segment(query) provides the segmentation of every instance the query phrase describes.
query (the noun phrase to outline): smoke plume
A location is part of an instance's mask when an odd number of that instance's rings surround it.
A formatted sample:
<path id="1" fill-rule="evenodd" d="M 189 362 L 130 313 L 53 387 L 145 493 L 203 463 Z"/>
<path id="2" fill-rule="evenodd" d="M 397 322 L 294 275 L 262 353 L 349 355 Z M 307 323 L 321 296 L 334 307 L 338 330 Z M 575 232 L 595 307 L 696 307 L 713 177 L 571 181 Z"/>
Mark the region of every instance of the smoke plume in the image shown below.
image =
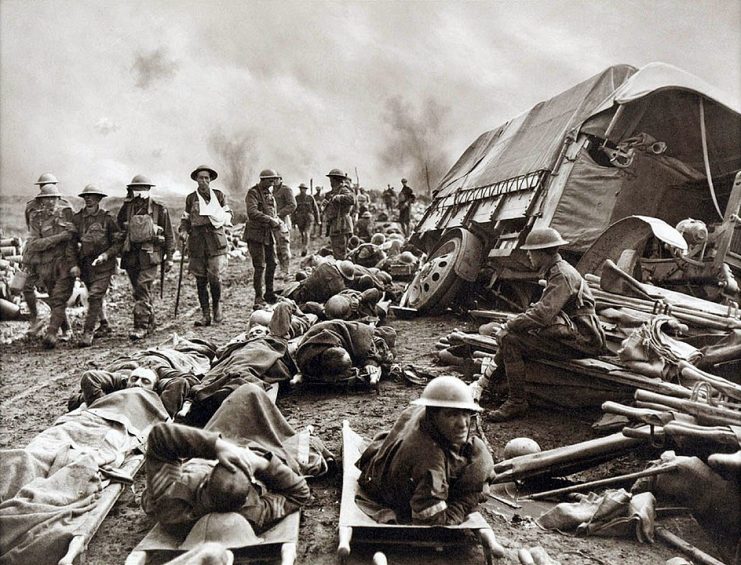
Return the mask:
<path id="1" fill-rule="evenodd" d="M 167 51 L 164 47 L 160 47 L 148 53 L 138 53 L 132 66 L 132 72 L 134 76 L 136 87 L 143 89 L 148 89 L 156 83 L 174 77 L 178 69 L 178 64 L 175 60 L 170 58 Z"/>
<path id="2" fill-rule="evenodd" d="M 217 167 L 224 171 L 221 175 L 225 187 L 231 195 L 238 195 L 246 192 L 250 180 L 254 175 L 259 156 L 256 149 L 255 138 L 254 134 L 250 132 L 243 132 L 239 134 L 228 136 L 220 129 L 212 132 L 208 140 L 209 149 L 219 162 Z"/>
<path id="3" fill-rule="evenodd" d="M 400 175 L 407 178 L 418 193 L 427 193 L 436 187 L 449 165 L 444 146 L 445 137 L 448 129 L 446 124 L 450 110 L 430 97 L 416 111 L 411 103 L 398 97 L 387 99 L 383 118 L 388 131 L 384 147 L 380 155 L 381 162 L 388 169 L 388 173 L 396 172 Z"/>

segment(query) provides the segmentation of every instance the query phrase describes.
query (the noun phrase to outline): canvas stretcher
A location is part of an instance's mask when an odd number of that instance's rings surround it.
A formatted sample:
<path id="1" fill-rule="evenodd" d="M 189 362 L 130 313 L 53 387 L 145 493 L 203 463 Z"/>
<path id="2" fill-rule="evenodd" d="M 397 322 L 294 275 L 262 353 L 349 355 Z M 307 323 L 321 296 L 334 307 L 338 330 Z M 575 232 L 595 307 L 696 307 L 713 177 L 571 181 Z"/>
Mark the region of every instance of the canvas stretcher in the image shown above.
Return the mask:
<path id="1" fill-rule="evenodd" d="M 355 465 L 368 442 L 361 436 L 351 429 L 349 422 L 344 420 L 342 432 L 343 458 L 343 478 L 339 525 L 339 543 L 337 553 L 341 563 L 346 563 L 351 553 L 351 543 L 390 546 L 410 546 L 422 548 L 441 549 L 470 544 L 471 538 L 465 534 L 472 531 L 481 543 L 486 564 L 491 564 L 494 558 L 498 558 L 504 555 L 504 549 L 497 543 L 491 527 L 479 512 L 471 513 L 463 523 L 453 526 L 433 526 L 378 523 L 365 513 L 356 503 L 356 497 L 359 487 L 360 470 Z M 379 563 L 385 562 L 385 557 L 377 552 L 373 559 Z"/>

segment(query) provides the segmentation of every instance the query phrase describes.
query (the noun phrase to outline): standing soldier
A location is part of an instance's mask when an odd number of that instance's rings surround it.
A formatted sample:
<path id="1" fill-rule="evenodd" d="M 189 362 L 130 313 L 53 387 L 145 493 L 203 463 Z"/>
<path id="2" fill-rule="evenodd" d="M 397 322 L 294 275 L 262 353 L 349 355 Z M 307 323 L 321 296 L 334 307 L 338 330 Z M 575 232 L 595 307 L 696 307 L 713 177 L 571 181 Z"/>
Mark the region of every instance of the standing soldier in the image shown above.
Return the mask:
<path id="1" fill-rule="evenodd" d="M 187 195 L 185 207 L 179 228 L 179 235 L 183 244 L 188 243 L 189 263 L 189 270 L 196 278 L 197 292 L 203 318 L 195 322 L 195 326 L 209 326 L 212 320 L 209 299 L 209 286 L 213 305 L 213 321 L 218 324 L 223 320 L 220 303 L 221 291 L 221 277 L 228 264 L 228 248 L 224 225 L 231 225 L 232 214 L 223 192 L 210 186 L 210 182 L 218 177 L 217 172 L 206 165 L 202 165 L 195 169 L 189 176 L 198 183 L 197 190 Z"/>
<path id="2" fill-rule="evenodd" d="M 317 237 L 321 237 L 322 233 L 322 225 L 324 221 L 323 208 L 324 210 L 324 198 L 322 195 L 322 186 L 317 186 L 314 190 L 314 199 L 316 203 L 319 210 L 319 220 L 317 224 L 315 224 L 314 234 L 313 235 Z"/>
<path id="3" fill-rule="evenodd" d="M 23 252 L 23 264 L 31 267 L 38 279 L 47 289 L 51 314 L 43 344 L 48 349 L 54 348 L 57 342 L 57 332 L 66 319 L 66 304 L 72 293 L 75 278 L 79 273 L 76 263 L 75 251 L 72 242 L 74 234 L 73 211 L 70 207 L 63 204 L 60 194 L 55 184 L 47 184 L 42 186 L 37 196 L 38 204 L 29 214 L 29 237 Z M 29 291 L 33 294 L 33 286 Z M 36 325 L 37 320 L 31 323 Z"/>
<path id="4" fill-rule="evenodd" d="M 152 286 L 157 277 L 159 265 L 167 272 L 172 268 L 172 259 L 174 248 L 174 235 L 168 210 L 163 204 L 150 198 L 150 189 L 155 185 L 142 175 L 136 175 L 127 186 L 129 194 L 118 213 L 117 223 L 125 234 L 121 258 L 121 265 L 126 271 L 132 286 L 134 301 L 133 318 L 134 328 L 129 337 L 133 340 L 141 339 L 154 329 L 155 322 L 152 291 Z"/>
<path id="5" fill-rule="evenodd" d="M 394 203 L 396 196 L 393 188 L 391 185 L 387 185 L 387 189 L 383 191 L 382 195 L 387 214 L 390 215 L 394 207 Z"/>
<path id="6" fill-rule="evenodd" d="M 27 275 L 22 293 L 27 304 L 30 315 L 28 335 L 33 337 L 37 336 L 43 327 L 43 320 L 38 318 L 38 312 L 35 288 L 40 279 L 37 270 L 37 265 L 33 264 L 28 264 L 24 262 L 23 267 L 24 271 Z M 43 200 L 34 198 L 26 203 L 25 212 L 26 227 L 30 232 L 30 218 L 33 212 L 41 209 Z M 35 184 L 41 190 L 44 185 L 55 186 L 58 182 L 57 178 L 51 173 L 43 173 Z M 63 333 L 63 340 L 68 341 L 71 336 L 71 328 L 65 315 L 64 321 L 61 326 Z M 71 207 L 69 201 L 62 197 L 59 197 L 59 206 L 64 207 Z"/>
<path id="7" fill-rule="evenodd" d="M 408 182 L 406 178 L 401 178 L 402 187 L 398 199 L 399 221 L 406 238 L 410 235 L 411 207 L 416 198 L 416 197 L 412 189 L 407 183 Z"/>
<path id="8" fill-rule="evenodd" d="M 88 308 L 83 333 L 78 343 L 79 347 L 88 347 L 92 344 L 96 322 L 100 316 L 104 299 L 116 266 L 116 257 L 120 251 L 122 244 L 119 227 L 110 212 L 100 207 L 99 202 L 108 195 L 91 184 L 86 186 L 79 195 L 85 201 L 85 206 L 73 216 L 73 220 L 76 230 L 74 242 L 78 247 L 78 264 L 80 271 L 80 277 L 88 289 Z"/>
<path id="9" fill-rule="evenodd" d="M 324 213 L 327 226 L 327 232 L 330 238 L 331 246 L 334 258 L 338 260 L 344 259 L 346 255 L 348 239 L 353 234 L 353 226 L 350 212 L 355 203 L 355 199 L 349 185 L 349 177 L 339 169 L 334 168 L 328 174 L 331 186 L 331 190 L 326 197 L 326 205 L 324 209 Z"/>
<path id="10" fill-rule="evenodd" d="M 276 234 L 276 250 L 283 280 L 289 280 L 289 273 L 291 253 L 290 245 L 291 231 L 291 215 L 296 209 L 297 205 L 296 200 L 291 188 L 282 182 L 282 177 L 279 175 L 273 190 L 277 211 L 277 215 L 286 227 L 280 229 Z"/>
<path id="11" fill-rule="evenodd" d="M 260 174 L 260 182 L 249 189 L 245 198 L 248 218 L 244 228 L 243 240 L 247 243 L 253 266 L 253 282 L 255 293 L 254 309 L 265 305 L 266 300 L 272 304 L 276 299 L 273 286 L 276 265 L 274 231 L 281 229 L 284 224 L 276 215 L 276 204 L 272 192 L 273 185 L 279 177 L 273 169 L 265 169 Z M 263 295 L 263 276 L 265 293 Z"/>
<path id="12" fill-rule="evenodd" d="M 303 182 L 299 186 L 300 193 L 296 198 L 296 209 L 294 213 L 295 222 L 300 233 L 301 243 L 301 256 L 306 256 L 309 241 L 311 236 L 313 223 L 321 224 L 318 206 L 313 196 L 308 193 L 308 187 Z"/>

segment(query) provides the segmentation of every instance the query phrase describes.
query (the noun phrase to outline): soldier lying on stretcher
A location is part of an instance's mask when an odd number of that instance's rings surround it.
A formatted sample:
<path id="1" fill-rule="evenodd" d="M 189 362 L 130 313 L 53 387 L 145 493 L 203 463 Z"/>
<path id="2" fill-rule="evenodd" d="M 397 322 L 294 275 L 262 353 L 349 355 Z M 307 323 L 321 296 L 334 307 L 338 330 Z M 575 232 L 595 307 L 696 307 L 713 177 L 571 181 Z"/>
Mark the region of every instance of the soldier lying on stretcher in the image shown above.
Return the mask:
<path id="1" fill-rule="evenodd" d="M 327 471 L 326 450 L 318 438 L 311 438 L 309 460 L 303 464 L 291 456 L 287 447 L 288 436 L 294 433 L 279 411 L 261 388 L 251 384 L 244 384 L 227 399 L 203 430 L 177 424 L 156 425 L 149 434 L 145 465 L 147 484 L 142 500 L 142 509 L 168 529 L 191 527 L 200 517 L 213 512 L 238 512 L 259 533 L 276 521 L 297 510 L 310 500 L 310 491 L 304 476 L 317 476 Z"/>
<path id="2" fill-rule="evenodd" d="M 81 392 L 73 395 L 68 402 L 68 409 L 73 410 L 84 403 L 89 406 L 96 400 L 110 393 L 128 388 L 138 387 L 157 392 L 168 414 L 173 417 L 180 411 L 193 385 L 199 382 L 198 378 L 192 374 L 165 367 L 159 367 L 157 371 L 144 367 L 139 367 L 131 371 L 111 372 L 103 370 L 90 370 L 83 373 L 80 382 Z"/>
<path id="3" fill-rule="evenodd" d="M 412 401 L 413 405 L 402 412 L 391 430 L 377 435 L 361 456 L 357 464 L 361 472 L 359 480 L 360 496 L 356 501 L 363 510 L 377 521 L 385 523 L 393 522 L 432 525 L 456 525 L 462 523 L 476 507 L 482 498 L 488 477 L 493 473 L 493 459 L 483 441 L 472 433 L 471 416 L 482 409 L 474 402 L 467 384 L 454 376 L 441 376 L 430 381 L 419 399 Z"/>

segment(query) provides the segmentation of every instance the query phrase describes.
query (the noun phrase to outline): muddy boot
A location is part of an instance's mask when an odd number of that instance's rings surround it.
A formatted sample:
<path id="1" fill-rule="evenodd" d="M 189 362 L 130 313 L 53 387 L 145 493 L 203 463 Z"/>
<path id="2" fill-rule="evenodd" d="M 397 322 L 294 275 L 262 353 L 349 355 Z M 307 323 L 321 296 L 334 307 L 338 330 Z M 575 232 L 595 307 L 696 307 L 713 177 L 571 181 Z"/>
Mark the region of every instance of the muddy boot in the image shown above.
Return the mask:
<path id="1" fill-rule="evenodd" d="M 214 323 L 221 323 L 223 319 L 220 302 L 221 294 L 221 282 L 217 280 L 209 283 L 210 284 L 211 296 L 213 304 L 213 319 Z"/>
<path id="2" fill-rule="evenodd" d="M 527 412 L 529 405 L 527 401 L 524 387 L 525 377 L 525 367 L 524 363 L 508 363 L 506 367 L 509 389 L 509 398 L 501 405 L 499 409 L 491 413 L 487 416 L 487 420 L 493 422 L 499 422 L 517 418 Z"/>
<path id="3" fill-rule="evenodd" d="M 110 336 L 112 334 L 112 330 L 107 320 L 101 320 L 99 326 L 95 329 L 94 334 L 94 338 L 98 338 Z"/>
<path id="4" fill-rule="evenodd" d="M 137 341 L 142 339 L 147 336 L 149 332 L 148 328 L 135 328 L 129 333 L 129 338 L 133 341 Z"/>
<path id="5" fill-rule="evenodd" d="M 54 349 L 57 343 L 57 331 L 55 328 L 52 332 L 48 330 L 42 342 L 43 347 L 46 349 Z"/>
<path id="6" fill-rule="evenodd" d="M 83 333 L 78 342 L 78 347 L 81 348 L 90 347 L 92 344 L 94 336 L 92 331 L 87 331 L 86 329 Z"/>
<path id="7" fill-rule="evenodd" d="M 38 337 L 40 334 L 44 326 L 43 320 L 39 318 L 38 313 L 37 303 L 35 295 L 24 295 L 29 311 L 29 327 L 26 333 L 27 336 L 32 337 Z"/>
<path id="8" fill-rule="evenodd" d="M 202 317 L 200 320 L 196 320 L 194 324 L 196 326 L 202 327 L 211 325 L 211 317 L 208 292 L 208 280 L 204 277 L 197 277 L 196 280 L 198 299 L 201 307 Z"/>

